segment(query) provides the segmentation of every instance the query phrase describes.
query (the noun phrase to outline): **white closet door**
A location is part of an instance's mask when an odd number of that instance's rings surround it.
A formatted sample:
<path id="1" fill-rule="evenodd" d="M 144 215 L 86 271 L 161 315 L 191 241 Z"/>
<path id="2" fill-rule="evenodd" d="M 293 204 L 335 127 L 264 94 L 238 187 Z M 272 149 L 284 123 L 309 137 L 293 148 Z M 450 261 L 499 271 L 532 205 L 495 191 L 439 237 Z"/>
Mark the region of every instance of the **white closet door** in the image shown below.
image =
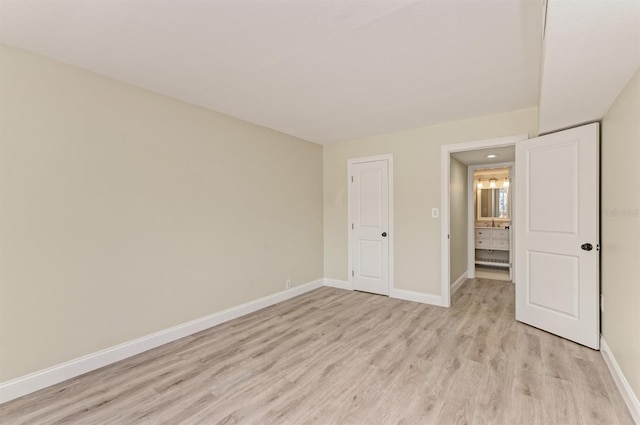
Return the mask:
<path id="1" fill-rule="evenodd" d="M 388 235 L 389 225 L 389 165 L 387 160 L 357 163 L 353 167 L 351 198 L 352 222 L 352 251 L 353 267 L 351 279 L 353 289 L 385 295 L 389 295 L 389 239 Z"/>

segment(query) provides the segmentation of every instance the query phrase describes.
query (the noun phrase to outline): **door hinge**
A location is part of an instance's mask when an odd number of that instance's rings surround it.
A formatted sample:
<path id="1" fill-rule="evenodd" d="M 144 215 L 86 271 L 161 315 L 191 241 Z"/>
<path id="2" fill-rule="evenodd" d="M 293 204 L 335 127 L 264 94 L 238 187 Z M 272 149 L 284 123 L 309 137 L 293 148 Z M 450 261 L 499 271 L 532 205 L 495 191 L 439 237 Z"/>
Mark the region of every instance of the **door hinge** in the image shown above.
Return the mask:
<path id="1" fill-rule="evenodd" d="M 351 181 L 353 184 L 354 180 L 354 178 L 352 175 L 351 177 Z"/>
<path id="2" fill-rule="evenodd" d="M 354 228 L 354 223 L 352 223 L 352 231 Z"/>
<path id="3" fill-rule="evenodd" d="M 353 269 L 352 271 L 352 277 L 354 277 L 355 276 L 354 271 Z"/>

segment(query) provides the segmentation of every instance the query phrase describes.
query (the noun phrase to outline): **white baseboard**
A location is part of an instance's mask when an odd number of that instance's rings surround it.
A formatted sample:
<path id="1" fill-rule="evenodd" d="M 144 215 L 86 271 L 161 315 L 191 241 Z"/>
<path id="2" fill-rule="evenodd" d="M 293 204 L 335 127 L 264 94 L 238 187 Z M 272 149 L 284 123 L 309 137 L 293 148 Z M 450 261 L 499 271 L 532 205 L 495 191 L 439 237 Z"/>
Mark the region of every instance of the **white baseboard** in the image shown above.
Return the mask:
<path id="1" fill-rule="evenodd" d="M 445 306 L 445 305 L 441 296 L 411 291 L 392 288 L 390 295 L 393 298 L 416 302 L 433 305 L 440 306 Z"/>
<path id="2" fill-rule="evenodd" d="M 600 350 L 606 364 L 621 394 L 636 424 L 640 425 L 640 403 L 622 372 L 612 352 L 603 337 L 601 335 L 600 342 Z"/>
<path id="3" fill-rule="evenodd" d="M 462 275 L 453 282 L 451 286 L 450 293 L 452 295 L 459 289 L 466 280 L 467 278 L 468 273 L 465 271 Z"/>
<path id="4" fill-rule="evenodd" d="M 341 280 L 325 278 L 324 281 L 324 286 L 326 286 L 341 289 L 350 290 L 354 290 L 351 286 L 350 282 Z"/>
<path id="5" fill-rule="evenodd" d="M 319 279 L 314 281 L 243 304 L 148 335 L 93 353 L 80 357 L 58 365 L 17 378 L 0 384 L 0 404 L 64 381 L 154 348 L 253 312 L 324 286 L 324 279 Z"/>
<path id="6" fill-rule="evenodd" d="M 389 296 L 393 298 L 416 302 L 440 306 L 445 306 L 442 302 L 442 297 L 430 294 L 421 293 L 405 290 L 395 288 L 391 288 Z M 324 286 L 338 288 L 338 289 L 353 290 L 350 282 L 336 279 L 332 279 L 324 278 Z M 466 280 L 466 272 L 464 277 Z M 461 275 L 462 282 L 464 280 Z"/>

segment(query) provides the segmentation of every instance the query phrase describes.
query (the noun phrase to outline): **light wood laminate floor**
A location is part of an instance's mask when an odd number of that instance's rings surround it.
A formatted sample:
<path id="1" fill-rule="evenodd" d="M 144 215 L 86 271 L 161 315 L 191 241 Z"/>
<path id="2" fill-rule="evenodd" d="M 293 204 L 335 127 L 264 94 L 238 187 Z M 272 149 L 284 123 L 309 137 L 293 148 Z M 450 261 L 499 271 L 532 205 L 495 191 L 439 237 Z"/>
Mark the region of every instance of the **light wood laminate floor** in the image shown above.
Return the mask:
<path id="1" fill-rule="evenodd" d="M 475 271 L 475 278 L 498 280 L 505 281 L 511 281 L 509 274 L 509 270 L 507 269 L 489 268 L 491 267 L 476 266 Z"/>
<path id="2" fill-rule="evenodd" d="M 514 286 L 507 282 L 477 279 L 467 281 L 453 297 L 451 309 L 447 309 L 362 293 L 329 288 L 320 289 L 2 405 L 0 409 L 0 424 L 407 424 L 608 424 L 634 424 L 599 353 L 514 321 Z"/>

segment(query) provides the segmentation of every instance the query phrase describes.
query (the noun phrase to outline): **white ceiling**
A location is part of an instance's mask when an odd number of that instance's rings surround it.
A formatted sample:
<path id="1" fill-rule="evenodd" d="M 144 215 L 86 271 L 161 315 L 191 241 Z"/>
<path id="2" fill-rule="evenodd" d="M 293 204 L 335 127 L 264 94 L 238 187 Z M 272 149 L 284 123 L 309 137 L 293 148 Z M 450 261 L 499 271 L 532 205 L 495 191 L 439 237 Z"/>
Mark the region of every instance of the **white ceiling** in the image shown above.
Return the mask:
<path id="1" fill-rule="evenodd" d="M 438 123 L 538 106 L 542 24 L 542 0 L 158 0 L 151 2 L 144 0 L 0 0 L 0 41 L 113 78 L 315 142 L 329 143 Z"/>
<path id="2" fill-rule="evenodd" d="M 472 150 L 453 153 L 450 155 L 466 165 L 479 165 L 500 163 L 507 162 L 515 162 L 515 145 L 511 145 L 509 146 L 505 146 Z M 490 154 L 498 155 L 494 158 L 486 158 Z"/>
<path id="3" fill-rule="evenodd" d="M 485 178 L 489 179 L 490 178 L 495 178 L 504 181 L 505 177 L 509 177 L 509 168 L 489 168 L 487 169 L 480 169 L 474 171 L 474 178 L 480 178 L 484 180 Z"/>
<path id="4" fill-rule="evenodd" d="M 546 133 L 588 122 L 600 120 L 608 110 L 618 95 L 640 66 L 640 0 L 549 0 L 547 11 L 539 112 L 539 133 Z"/>
<path id="5" fill-rule="evenodd" d="M 601 119 L 626 83 L 640 66 L 640 0 L 548 0 L 544 48 L 542 38 L 543 0 L 153 0 L 0 0 L 0 41 L 123 81 L 318 143 L 330 143 L 439 123 L 539 106 L 540 133 Z"/>

